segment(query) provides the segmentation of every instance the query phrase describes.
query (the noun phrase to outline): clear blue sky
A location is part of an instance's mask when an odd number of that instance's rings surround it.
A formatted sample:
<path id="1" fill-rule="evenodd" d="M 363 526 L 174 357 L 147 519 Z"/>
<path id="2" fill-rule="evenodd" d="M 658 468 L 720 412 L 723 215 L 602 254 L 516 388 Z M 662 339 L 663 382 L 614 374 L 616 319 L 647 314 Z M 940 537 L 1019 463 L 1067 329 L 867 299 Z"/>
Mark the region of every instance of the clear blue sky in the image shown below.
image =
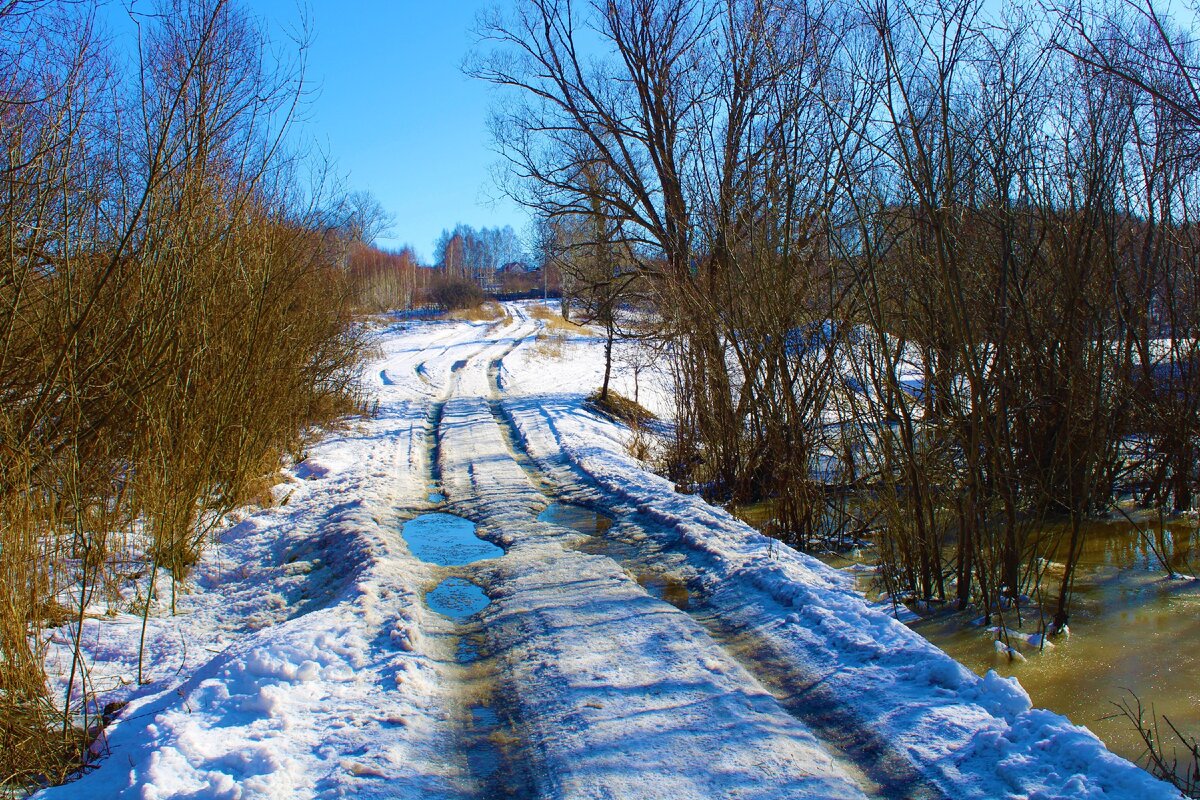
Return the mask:
<path id="1" fill-rule="evenodd" d="M 494 91 L 461 73 L 461 63 L 475 41 L 471 30 L 478 12 L 494 3 L 490 0 L 310 0 L 305 5 L 314 37 L 308 60 L 309 79 L 319 90 L 306 113 L 305 132 L 319 141 L 347 177 L 347 189 L 370 191 L 396 219 L 391 235 L 379 243 L 386 246 L 413 245 L 424 259 L 431 258 L 434 241 L 442 230 L 461 222 L 480 227 L 511 225 L 522 236 L 529 221 L 524 211 L 505 199 L 493 202 L 500 195 L 491 178 L 491 168 L 497 161 L 487 128 L 487 110 Z M 301 17 L 296 0 L 242 0 L 252 12 L 267 21 L 273 37 L 280 36 Z"/>

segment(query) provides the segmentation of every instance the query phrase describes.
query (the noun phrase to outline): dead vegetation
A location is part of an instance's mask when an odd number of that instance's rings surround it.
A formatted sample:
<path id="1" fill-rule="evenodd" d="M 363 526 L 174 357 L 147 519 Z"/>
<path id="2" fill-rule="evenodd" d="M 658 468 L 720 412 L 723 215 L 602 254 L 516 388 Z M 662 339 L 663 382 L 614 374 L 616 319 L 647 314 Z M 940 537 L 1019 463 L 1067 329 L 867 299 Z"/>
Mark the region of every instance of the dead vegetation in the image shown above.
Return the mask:
<path id="1" fill-rule="evenodd" d="M 586 402 L 588 406 L 605 415 L 620 421 L 633 428 L 641 428 L 657 420 L 656 416 L 646 408 L 610 389 L 604 397 L 599 390 L 589 396 Z"/>
<path id="2" fill-rule="evenodd" d="M 1123 717 L 1140 736 L 1144 749 L 1140 761 L 1146 769 L 1157 777 L 1172 784 L 1187 797 L 1194 798 L 1200 797 L 1200 740 L 1181 732 L 1169 718 L 1156 712 L 1153 707 L 1146 709 L 1138 696 L 1130 691 L 1129 696 L 1113 703 L 1118 711 L 1112 716 Z"/>
<path id="3" fill-rule="evenodd" d="M 570 333 L 578 333 L 586 331 L 584 327 L 562 316 L 563 315 L 544 304 L 536 303 L 530 305 L 528 309 L 530 316 L 543 322 L 548 330 L 557 332 Z"/>
<path id="4" fill-rule="evenodd" d="M 111 67 L 113 56 L 94 33 L 88 4 L 15 2 L 0 8 L 0 144 L 8 155 L 0 171 L 0 594 L 0 779 L 5 792 L 61 781 L 88 762 L 92 732 L 105 722 L 105 701 L 92 686 L 79 638 L 86 609 L 98 603 L 115 612 L 153 613 L 160 584 L 185 582 L 226 511 L 265 496 L 281 454 L 294 450 L 304 429 L 355 409 L 354 383 L 363 346 L 351 322 L 350 290 L 341 265 L 346 243 L 316 197 L 302 202 L 280 144 L 281 126 L 300 91 L 298 66 L 273 63 L 264 35 L 241 8 L 225 0 L 163 0 L 144 21 L 135 70 L 126 82 Z M 73 646 L 61 687 L 51 694 L 43 667 L 50 627 Z M 131 608 L 122 593 L 133 581 L 140 596 Z M 137 679 L 148 679 L 153 665 L 142 664 Z"/>
<path id="5" fill-rule="evenodd" d="M 656 468 L 660 468 L 661 464 L 657 463 L 661 455 L 661 446 L 660 437 L 650 428 L 658 418 L 651 412 L 636 402 L 625 397 L 609 388 L 605 393 L 601 388 L 592 393 L 585 402 L 585 406 L 626 425 L 632 434 L 625 448 L 633 457 Z"/>
<path id="6" fill-rule="evenodd" d="M 454 310 L 448 315 L 453 319 L 463 321 L 486 322 L 497 322 L 511 319 L 502 304 L 492 300 L 483 302 L 476 306 L 469 308 Z"/>
<path id="7" fill-rule="evenodd" d="M 878 533 L 894 591 L 905 600 L 977 605 L 985 617 L 1036 593 L 1031 576 L 1039 554 L 1029 532 L 1045 519 L 1069 519 L 1067 567 L 1047 610 L 1060 628 L 1067 622 L 1082 521 L 1130 492 L 1152 507 L 1186 511 L 1200 486 L 1200 338 L 1196 335 L 1197 235 L 1196 90 L 1200 83 L 1193 35 L 1146 6 L 1102 2 L 1038 7 L 1054 39 L 1015 5 L 998 25 L 980 0 L 900 0 L 883 4 L 718 4 L 667 0 L 587 7 L 522 1 L 519 15 L 490 17 L 483 33 L 493 49 L 476 60 L 474 73 L 520 96 L 499 110 L 498 141 L 564 270 L 564 295 L 614 335 L 618 309 L 645 296 L 654 303 L 662 356 L 674 379 L 676 423 L 668 476 L 724 504 L 774 500 L 781 530 L 799 548 L 818 546 L 823 528 Z M 867 497 L 875 506 L 858 521 L 844 511 L 847 492 Z M 581 58 L 580 30 L 591 30 L 606 59 Z"/>

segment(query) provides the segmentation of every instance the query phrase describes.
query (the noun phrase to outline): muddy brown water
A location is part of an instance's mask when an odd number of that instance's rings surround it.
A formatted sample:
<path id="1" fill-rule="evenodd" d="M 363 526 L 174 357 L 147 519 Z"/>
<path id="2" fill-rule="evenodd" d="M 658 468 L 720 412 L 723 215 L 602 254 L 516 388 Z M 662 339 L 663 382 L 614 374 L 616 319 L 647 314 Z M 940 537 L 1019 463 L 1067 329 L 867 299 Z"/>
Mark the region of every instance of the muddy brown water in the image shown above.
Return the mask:
<path id="1" fill-rule="evenodd" d="M 1114 752 L 1135 762 L 1143 757 L 1144 745 L 1130 722 L 1121 715 L 1115 703 L 1139 697 L 1147 710 L 1169 718 L 1185 735 L 1200 737 L 1200 581 L 1168 577 L 1154 551 L 1158 550 L 1182 577 L 1200 574 L 1200 522 L 1193 519 L 1168 522 L 1159 533 L 1158 520 L 1138 521 L 1149 538 L 1128 522 L 1096 522 L 1085 525 L 1083 551 L 1076 573 L 1069 637 L 1056 639 L 1043 650 L 1011 640 L 1026 661 L 1014 661 L 994 649 L 995 632 L 970 623 L 968 614 L 939 614 L 911 623 L 910 627 L 981 676 L 991 669 L 1005 676 L 1016 676 L 1036 706 L 1050 709 L 1093 731 Z M 1048 526 L 1039 532 L 1044 551 L 1050 553 L 1041 582 L 1051 602 L 1057 594 L 1067 533 L 1062 526 Z M 836 568 L 858 567 L 858 588 L 869 596 L 878 596 L 870 573 L 861 569 L 873 559 L 869 549 L 841 555 L 817 555 Z M 1028 608 L 1019 624 L 1011 611 L 1002 619 L 1006 627 L 1028 633 L 1038 632 L 1040 620 L 1036 608 Z M 738 516 L 760 529 L 770 517 L 769 506 L 738 510 Z M 1159 729 L 1168 746 L 1175 744 L 1165 723 Z"/>
<path id="2" fill-rule="evenodd" d="M 638 548 L 631 543 L 608 537 L 613 521 L 610 517 L 583 507 L 554 501 L 538 517 L 539 521 L 570 528 L 584 534 L 588 537 L 575 545 L 576 549 L 594 555 L 606 556 L 621 564 L 639 585 L 650 595 L 684 611 L 688 610 L 691 604 L 691 596 L 686 584 L 682 580 L 666 571 L 654 569 L 640 558 Z"/>

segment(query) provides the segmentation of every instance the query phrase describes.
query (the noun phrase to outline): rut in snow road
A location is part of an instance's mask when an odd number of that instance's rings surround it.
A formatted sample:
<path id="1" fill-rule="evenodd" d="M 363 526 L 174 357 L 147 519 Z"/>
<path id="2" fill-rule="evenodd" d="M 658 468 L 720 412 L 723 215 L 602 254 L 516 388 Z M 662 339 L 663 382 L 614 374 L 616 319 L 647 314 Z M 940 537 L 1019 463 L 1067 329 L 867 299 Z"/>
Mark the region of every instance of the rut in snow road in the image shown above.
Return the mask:
<path id="1" fill-rule="evenodd" d="M 459 369 L 438 421 L 439 480 L 449 508 L 483 525 L 489 538 L 507 548 L 506 556 L 475 565 L 490 602 L 474 623 L 494 665 L 494 682 L 507 690 L 501 713 L 511 721 L 513 744 L 503 749 L 507 773 L 529 775 L 540 796 L 646 797 L 647 781 L 676 796 L 847 797 L 890 796 L 840 752 L 820 741 L 689 616 L 655 596 L 613 560 L 580 552 L 578 533 L 537 519 L 559 490 L 543 477 L 514 439 L 497 401 L 501 360 L 536 330 L 526 320 L 517 333 L 467 360 Z M 631 747 L 654 768 L 634 775 L 614 755 Z M 607 652 L 614 662 L 597 661 Z"/>
<path id="2" fill-rule="evenodd" d="M 946 796 L 927 780 L 903 752 L 841 707 L 821 689 L 821 674 L 811 674 L 773 649 L 771 642 L 755 635 L 753 629 L 741 629 L 706 602 L 702 577 L 679 549 L 672 549 L 673 533 L 606 492 L 577 470 L 560 471 L 558 477 L 573 476 L 567 485 L 554 483 L 542 473 L 529 454 L 512 419 L 504 407 L 499 376 L 504 364 L 502 356 L 491 363 L 489 370 L 492 415 L 501 432 L 511 457 L 520 465 L 530 479 L 551 500 L 557 498 L 602 515 L 610 521 L 603 534 L 584 530 L 588 537 L 577 544 L 579 550 L 612 559 L 648 594 L 682 612 L 686 612 L 712 637 L 712 641 L 754 678 L 757 690 L 769 692 L 787 712 L 819 735 L 823 745 L 869 796 L 902 800 L 921 800 Z M 658 534 L 652 538 L 646 533 L 651 528 Z"/>

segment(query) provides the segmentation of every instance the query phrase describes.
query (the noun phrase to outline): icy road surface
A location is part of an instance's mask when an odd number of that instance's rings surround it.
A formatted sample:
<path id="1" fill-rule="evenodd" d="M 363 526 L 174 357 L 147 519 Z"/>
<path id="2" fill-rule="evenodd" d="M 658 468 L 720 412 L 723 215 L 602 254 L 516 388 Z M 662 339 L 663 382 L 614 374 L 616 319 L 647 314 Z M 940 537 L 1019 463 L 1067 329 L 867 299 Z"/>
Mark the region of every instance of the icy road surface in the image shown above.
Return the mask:
<path id="1" fill-rule="evenodd" d="M 627 453 L 628 430 L 583 409 L 583 399 L 600 381 L 602 343 L 579 334 L 549 347 L 537 339 L 545 324 L 510 305 L 508 318 L 495 323 L 429 322 L 397 324 L 379 332 L 380 359 L 368 372 L 380 411 L 320 441 L 275 492 L 282 503 L 229 527 L 198 570 L 194 590 L 151 618 L 146 640 L 151 683 L 132 688 L 140 620 L 128 614 L 89 622 L 85 637 L 96 691 L 133 701 L 106 733 L 107 754 L 86 778 L 43 794 L 44 798 L 669 798 L 673 800 L 724 798 L 1176 798 L 1178 793 L 1107 751 L 1090 732 L 1031 704 L 1020 686 L 991 674 L 981 680 L 893 619 L 865 605 L 845 576 L 767 538 L 696 497 L 681 495 Z M 654 378 L 641 374 L 642 401 L 656 402 Z M 618 390 L 632 395 L 630 375 L 618 374 Z"/>

